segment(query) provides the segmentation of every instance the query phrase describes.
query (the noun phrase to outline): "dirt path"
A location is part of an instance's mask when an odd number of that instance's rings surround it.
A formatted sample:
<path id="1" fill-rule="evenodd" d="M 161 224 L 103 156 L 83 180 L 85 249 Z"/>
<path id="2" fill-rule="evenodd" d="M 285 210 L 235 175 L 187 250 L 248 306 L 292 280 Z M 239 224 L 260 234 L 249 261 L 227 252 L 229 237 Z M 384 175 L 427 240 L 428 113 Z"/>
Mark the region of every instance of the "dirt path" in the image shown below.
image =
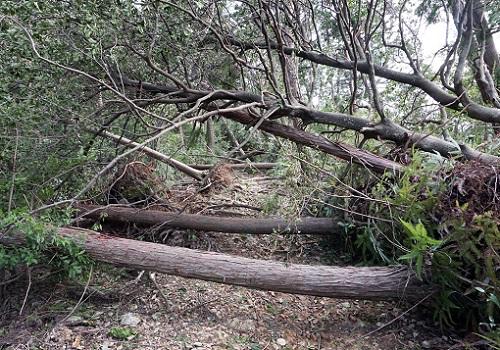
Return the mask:
<path id="1" fill-rule="evenodd" d="M 187 349 L 193 348 L 206 349 L 262 350 L 267 349 L 398 349 L 447 348 L 453 344 L 453 340 L 441 338 L 432 322 L 421 320 L 414 313 L 402 318 L 386 328 L 363 337 L 402 313 L 402 307 L 393 303 L 354 301 L 347 301 L 250 290 L 243 288 L 161 275 L 156 277 L 156 286 L 145 274 L 137 284 L 132 277 L 113 268 L 94 272 L 93 282 L 100 286 L 100 293 L 96 293 L 83 303 L 68 317 L 80 298 L 83 287 L 78 290 L 68 286 L 60 285 L 48 292 L 43 292 L 47 286 L 40 285 L 32 290 L 23 316 L 16 316 L 23 298 L 23 293 L 14 293 L 4 305 L 1 343 L 8 349 Z"/>

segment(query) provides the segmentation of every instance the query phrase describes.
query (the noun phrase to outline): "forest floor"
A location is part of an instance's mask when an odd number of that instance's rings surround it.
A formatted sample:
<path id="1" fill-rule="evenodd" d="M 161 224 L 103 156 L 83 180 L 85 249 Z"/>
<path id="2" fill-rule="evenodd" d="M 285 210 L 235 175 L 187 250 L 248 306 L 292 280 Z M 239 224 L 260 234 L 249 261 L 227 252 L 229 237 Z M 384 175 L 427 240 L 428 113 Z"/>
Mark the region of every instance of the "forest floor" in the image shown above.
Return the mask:
<path id="1" fill-rule="evenodd" d="M 97 349 L 101 350 L 140 349 L 231 349 L 235 350 L 294 349 L 314 350 L 325 349 L 463 349 L 464 340 L 449 334 L 443 335 L 423 305 L 407 312 L 411 305 L 394 302 L 379 302 L 355 300 L 343 300 L 251 290 L 245 288 L 158 274 L 145 273 L 138 279 L 138 272 L 101 265 L 92 272 L 90 279 L 79 284 L 73 282 L 57 283 L 43 274 L 47 271 L 32 271 L 32 284 L 27 295 L 28 280 L 20 280 L 8 285 L 0 304 L 0 349 Z M 340 264 L 343 257 L 326 252 L 328 244 L 321 238 L 306 235 L 294 236 L 267 235 L 261 236 L 176 231 L 160 232 L 127 227 L 105 226 L 103 230 L 137 235 L 169 244 L 261 259 L 272 259 L 287 262 L 312 264 Z M 279 193 L 271 179 L 254 178 L 243 181 L 235 179 L 239 185 L 201 195 L 187 185 L 171 188 L 167 196 L 175 208 L 182 207 L 185 212 L 224 215 L 261 215 L 252 207 L 262 207 L 272 193 Z M 249 207 L 230 207 L 235 203 L 244 203 Z"/>

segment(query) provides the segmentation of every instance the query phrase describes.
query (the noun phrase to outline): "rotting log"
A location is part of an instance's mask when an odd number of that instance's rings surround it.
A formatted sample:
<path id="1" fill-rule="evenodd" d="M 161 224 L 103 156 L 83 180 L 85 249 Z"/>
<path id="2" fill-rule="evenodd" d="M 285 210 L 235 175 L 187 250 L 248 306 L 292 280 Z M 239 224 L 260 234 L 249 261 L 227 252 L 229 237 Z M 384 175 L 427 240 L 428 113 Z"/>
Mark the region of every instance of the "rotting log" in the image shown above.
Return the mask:
<path id="1" fill-rule="evenodd" d="M 239 169 L 237 170 L 246 169 L 257 169 L 264 170 L 271 169 L 277 166 L 277 164 L 275 163 L 265 163 L 267 162 L 259 163 L 248 163 L 244 163 L 230 164 L 226 164 L 232 169 Z M 195 169 L 200 170 L 208 170 L 217 165 L 214 164 L 190 164 L 189 166 Z"/>
<path id="2" fill-rule="evenodd" d="M 150 157 L 157 160 L 169 165 L 180 171 L 185 174 L 197 180 L 202 180 L 205 174 L 201 171 L 193 168 L 188 165 L 146 146 L 141 146 L 140 150 Z M 99 133 L 99 135 L 106 137 L 115 141 L 127 147 L 132 148 L 140 146 L 140 144 L 126 138 L 109 132 L 104 130 Z"/>
<path id="3" fill-rule="evenodd" d="M 86 205 L 74 205 L 80 211 L 83 218 L 99 219 L 103 218 L 112 222 L 117 222 L 132 223 L 149 226 L 160 225 L 165 228 L 170 227 L 203 231 L 209 231 L 229 233 L 260 234 L 282 233 L 285 234 L 332 234 L 340 231 L 337 220 L 333 218 L 324 218 L 302 217 L 297 220 L 287 220 L 280 218 L 240 218 L 209 216 L 205 215 L 167 213 L 167 212 L 126 207 L 112 206 L 105 207 Z"/>
<path id="4" fill-rule="evenodd" d="M 115 265 L 141 270 L 146 270 L 184 277 L 235 285 L 256 289 L 306 295 L 351 299 L 382 300 L 394 300 L 405 299 L 411 301 L 419 300 L 431 291 L 430 287 L 422 283 L 405 267 L 347 267 L 313 266 L 294 264 L 286 264 L 282 262 L 258 260 L 211 252 L 201 251 L 109 236 L 89 230 L 77 228 L 60 228 L 57 232 L 61 236 L 70 238 L 80 244 L 86 253 L 95 260 Z M 21 246 L 25 242 L 23 234 L 8 235 L 0 232 L 0 244 Z"/>

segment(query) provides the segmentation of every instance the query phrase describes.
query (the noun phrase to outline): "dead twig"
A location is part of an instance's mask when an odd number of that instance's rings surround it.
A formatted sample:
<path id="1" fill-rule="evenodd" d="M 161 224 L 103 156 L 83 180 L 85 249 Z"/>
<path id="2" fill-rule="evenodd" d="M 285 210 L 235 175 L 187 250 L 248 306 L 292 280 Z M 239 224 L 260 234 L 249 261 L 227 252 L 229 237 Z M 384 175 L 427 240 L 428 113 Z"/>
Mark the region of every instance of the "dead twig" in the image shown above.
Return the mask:
<path id="1" fill-rule="evenodd" d="M 88 278 L 85 286 L 80 298 L 68 315 L 60 322 L 63 323 L 76 311 L 76 310 L 82 303 L 85 296 L 90 283 L 91 278 L 92 276 L 93 268 L 91 265 Z"/>
<path id="2" fill-rule="evenodd" d="M 397 321 L 410 312 L 429 298 L 433 295 L 434 295 L 434 291 L 430 293 L 419 301 L 414 305 L 396 317 L 390 321 L 382 325 L 376 329 L 365 334 L 360 337 L 361 338 L 365 338 L 374 334 L 381 330 Z"/>
<path id="3" fill-rule="evenodd" d="M 162 290 L 161 286 L 159 284 L 156 279 L 156 273 L 150 271 L 148 274 L 149 279 L 151 280 L 160 294 L 164 300 L 166 305 L 168 305 L 168 300 L 169 300 Z"/>
<path id="4" fill-rule="evenodd" d="M 27 300 L 31 287 L 32 283 L 31 274 L 31 267 L 28 266 L 27 268 L 28 280 L 28 284 L 23 302 L 21 308 L 19 312 L 19 315 L 22 315 L 23 312 L 26 304 Z"/>
<path id="5" fill-rule="evenodd" d="M 207 305 L 217 301 L 220 300 L 220 297 L 216 297 L 216 298 L 206 301 L 199 303 L 191 307 L 185 309 L 180 312 L 181 315 L 184 315 L 190 312 Z"/>

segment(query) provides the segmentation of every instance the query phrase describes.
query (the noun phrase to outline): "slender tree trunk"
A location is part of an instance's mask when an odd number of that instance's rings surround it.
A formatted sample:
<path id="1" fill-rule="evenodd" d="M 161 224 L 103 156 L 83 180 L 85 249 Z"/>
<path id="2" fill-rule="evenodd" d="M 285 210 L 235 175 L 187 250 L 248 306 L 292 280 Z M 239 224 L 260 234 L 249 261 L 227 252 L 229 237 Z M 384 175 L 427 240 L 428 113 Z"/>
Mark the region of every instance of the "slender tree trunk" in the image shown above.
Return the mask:
<path id="1" fill-rule="evenodd" d="M 161 211 L 140 209 L 125 207 L 103 207 L 87 205 L 75 206 L 82 212 L 82 216 L 98 220 L 102 218 L 107 221 L 124 222 L 146 225 L 160 225 L 163 227 L 173 227 L 185 229 L 231 233 L 262 234 L 280 233 L 287 234 L 334 234 L 340 232 L 340 229 L 335 218 L 323 218 L 303 217 L 296 220 L 287 220 L 279 218 L 235 218 L 187 214 L 181 214 L 169 213 Z"/>
<path id="2" fill-rule="evenodd" d="M 70 228 L 62 228 L 56 233 L 78 242 L 89 256 L 98 261 L 140 270 L 149 270 L 188 278 L 192 278 L 258 289 L 297 294 L 350 299 L 387 300 L 418 300 L 430 293 L 431 289 L 417 280 L 412 272 L 403 267 L 337 267 L 298 265 L 280 262 L 251 259 L 211 252 L 200 251 L 108 236 L 84 229 Z M 25 242 L 23 234 L 7 235 L 0 233 L 0 244 L 21 246 Z"/>
<path id="3" fill-rule="evenodd" d="M 199 180 L 203 179 L 204 173 L 185 164 L 161 153 L 146 146 L 142 146 L 140 150 L 149 156 L 173 167 L 187 175 L 196 179 Z M 123 137 L 113 134 L 107 131 L 103 131 L 99 134 L 111 139 L 125 146 L 132 148 L 139 146 L 140 144 Z"/>
<path id="4" fill-rule="evenodd" d="M 182 124 L 178 129 L 180 139 L 181 143 L 181 145 L 184 149 L 186 147 L 185 136 L 183 126 Z"/>
<path id="5" fill-rule="evenodd" d="M 207 146 L 212 153 L 214 151 L 215 141 L 216 136 L 215 135 L 215 129 L 212 117 L 209 117 L 206 122 L 206 132 Z"/>
<path id="6" fill-rule="evenodd" d="M 221 118 L 220 121 L 221 121 L 223 126 L 226 131 L 227 135 L 229 138 L 234 147 L 235 147 L 242 156 L 245 156 L 246 154 L 239 144 L 239 142 L 230 128 L 228 124 L 225 119 Z"/>

